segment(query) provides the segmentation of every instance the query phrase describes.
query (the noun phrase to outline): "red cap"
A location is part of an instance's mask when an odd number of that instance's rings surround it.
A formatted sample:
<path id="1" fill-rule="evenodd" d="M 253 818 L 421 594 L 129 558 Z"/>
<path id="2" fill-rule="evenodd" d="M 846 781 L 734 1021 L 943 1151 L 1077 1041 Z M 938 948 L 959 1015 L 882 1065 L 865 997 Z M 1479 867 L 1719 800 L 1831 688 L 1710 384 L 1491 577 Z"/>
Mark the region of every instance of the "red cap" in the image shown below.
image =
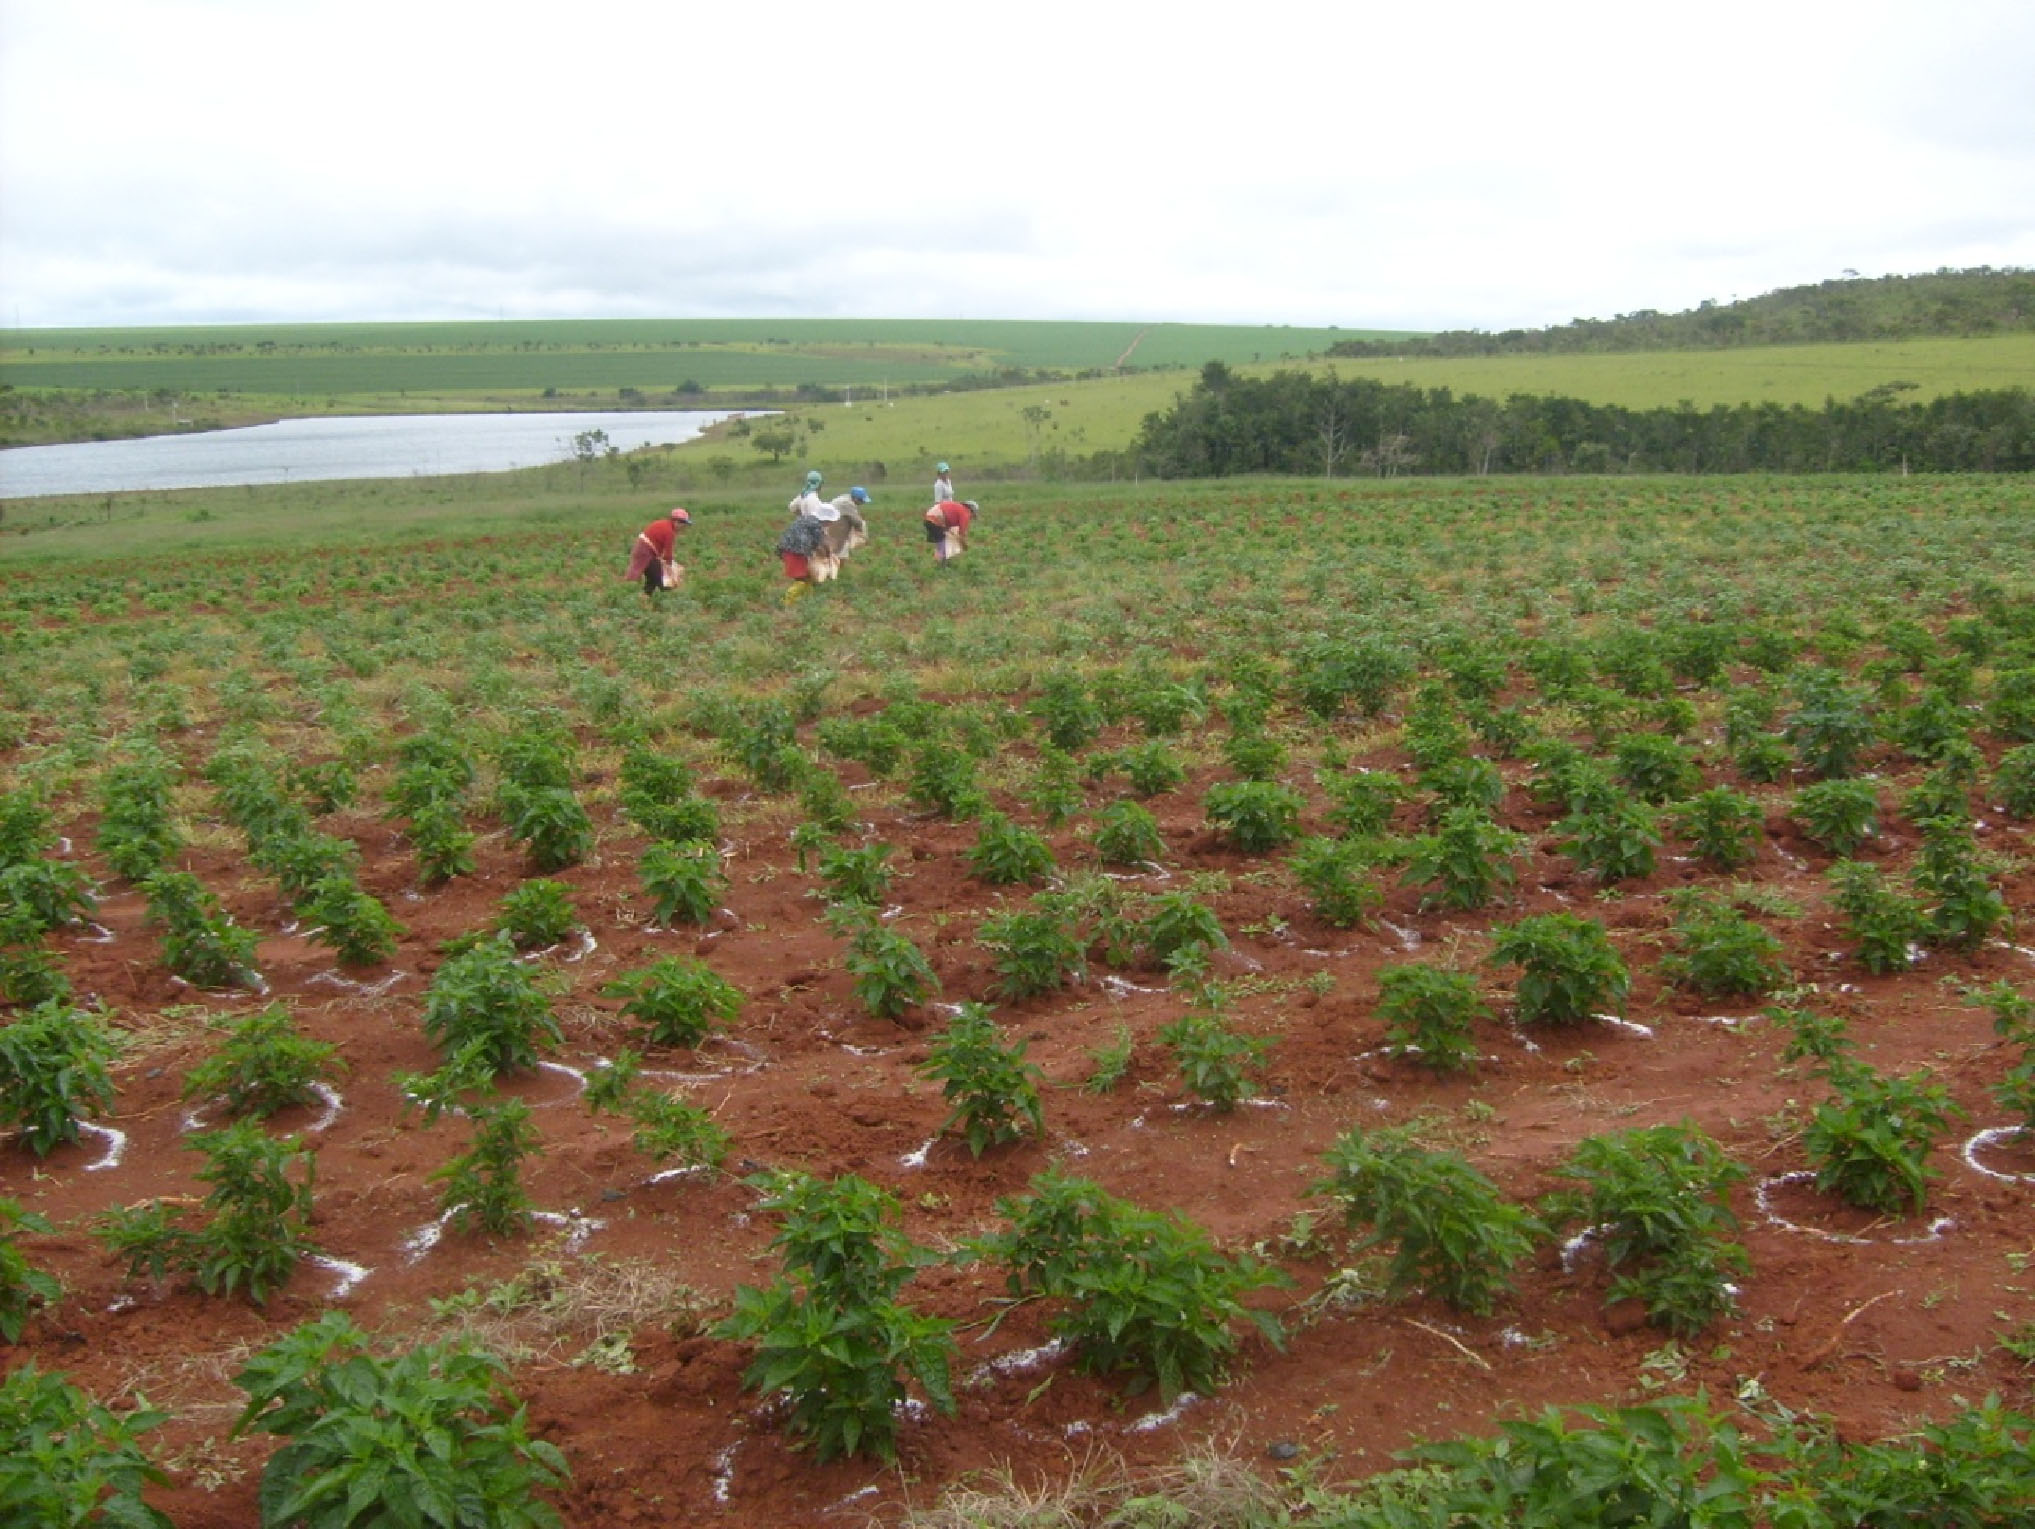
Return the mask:
<path id="1" fill-rule="evenodd" d="M 688 512 L 682 507 L 674 507 L 670 512 L 670 519 L 683 524 L 691 524 L 691 518 Z"/>

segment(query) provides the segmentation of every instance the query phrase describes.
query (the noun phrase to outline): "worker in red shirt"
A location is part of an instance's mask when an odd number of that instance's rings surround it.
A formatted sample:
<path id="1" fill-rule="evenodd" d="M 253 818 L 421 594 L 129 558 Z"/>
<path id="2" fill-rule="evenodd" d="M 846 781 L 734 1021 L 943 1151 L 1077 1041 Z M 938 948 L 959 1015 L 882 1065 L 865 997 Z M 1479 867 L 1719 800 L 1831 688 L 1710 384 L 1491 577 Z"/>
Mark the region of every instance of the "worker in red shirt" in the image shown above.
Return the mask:
<path id="1" fill-rule="evenodd" d="M 927 540 L 932 544 L 937 564 L 944 564 L 965 550 L 965 539 L 975 517 L 980 513 L 979 504 L 973 501 L 954 501 L 948 500 L 934 505 L 924 516 Z"/>
<path id="2" fill-rule="evenodd" d="M 641 578 L 646 596 L 654 597 L 660 589 L 675 588 L 683 570 L 675 561 L 675 547 L 678 532 L 691 524 L 689 513 L 682 507 L 674 507 L 669 513 L 646 526 L 636 539 L 626 577 L 631 580 Z"/>

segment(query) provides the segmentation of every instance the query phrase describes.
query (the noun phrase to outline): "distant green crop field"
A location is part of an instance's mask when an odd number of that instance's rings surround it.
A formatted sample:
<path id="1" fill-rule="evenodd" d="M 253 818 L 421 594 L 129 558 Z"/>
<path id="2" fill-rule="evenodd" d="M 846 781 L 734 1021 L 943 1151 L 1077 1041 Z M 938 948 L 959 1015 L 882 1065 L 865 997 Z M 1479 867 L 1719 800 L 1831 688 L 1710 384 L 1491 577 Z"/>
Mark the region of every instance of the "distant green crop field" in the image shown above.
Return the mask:
<path id="1" fill-rule="evenodd" d="M 617 320 L 443 324 L 275 325 L 103 330 L 0 331 L 0 380 L 17 387 L 327 396 L 633 388 L 661 394 L 691 380 L 708 389 L 800 386 L 880 388 L 942 382 L 1015 368 L 1072 372 L 1199 365 L 1213 358 L 1241 365 L 1318 354 L 1337 339 L 1385 332 L 1267 326 L 939 320 Z"/>
<path id="2" fill-rule="evenodd" d="M 1246 375 L 1299 367 L 1500 398 L 1514 392 L 1551 394 L 1640 409 L 1689 401 L 1700 408 L 1749 400 L 1818 407 L 1829 397 L 1850 398 L 1891 380 L 1918 384 L 1908 398 L 2035 383 L 2035 335 L 1993 339 L 1767 348 L 1740 351 L 1414 361 L 1296 361 L 1237 366 Z M 852 405 L 803 405 L 792 412 L 795 418 L 822 422 L 799 462 L 857 474 L 880 462 L 893 481 L 930 480 L 930 463 L 948 458 L 963 472 L 1022 470 L 1055 453 L 1078 458 L 1129 446 L 1145 417 L 1193 388 L 1198 372 L 1185 369 L 894 400 L 857 395 Z M 731 452 L 745 462 L 755 455 L 745 441 L 711 438 L 679 448 L 680 456 L 698 459 Z"/>
<path id="3" fill-rule="evenodd" d="M 1828 398 L 1850 399 L 1884 384 L 1909 381 L 1917 386 L 1903 397 L 1925 399 L 1950 392 L 2035 385 L 2035 333 L 1993 337 L 1687 351 L 1556 356 L 1336 360 L 1323 363 L 1341 374 L 1499 398 L 1515 393 L 1563 396 L 1639 409 L 1690 402 L 1700 407 L 1745 402 L 1818 407 Z"/>

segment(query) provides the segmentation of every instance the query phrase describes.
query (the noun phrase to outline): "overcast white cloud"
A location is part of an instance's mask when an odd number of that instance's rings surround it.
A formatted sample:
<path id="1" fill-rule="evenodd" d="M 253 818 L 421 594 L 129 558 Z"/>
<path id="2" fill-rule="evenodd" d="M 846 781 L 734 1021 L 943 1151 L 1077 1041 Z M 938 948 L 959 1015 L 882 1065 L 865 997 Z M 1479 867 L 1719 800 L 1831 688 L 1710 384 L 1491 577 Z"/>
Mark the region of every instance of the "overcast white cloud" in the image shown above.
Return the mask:
<path id="1" fill-rule="evenodd" d="M 606 316 L 1044 317 L 1430 327 L 1533 325 L 1737 297 L 1835 276 L 2035 262 L 2035 10 L 2028 0 L 1731 0 L 1675 8 L 1624 3 L 1267 4 L 1210 11 L 1103 0 L 1035 0 L 1023 6 L 788 0 L 760 5 L 437 3 L 432 0 L 0 0 L 0 322 L 55 325 L 271 320 Z"/>

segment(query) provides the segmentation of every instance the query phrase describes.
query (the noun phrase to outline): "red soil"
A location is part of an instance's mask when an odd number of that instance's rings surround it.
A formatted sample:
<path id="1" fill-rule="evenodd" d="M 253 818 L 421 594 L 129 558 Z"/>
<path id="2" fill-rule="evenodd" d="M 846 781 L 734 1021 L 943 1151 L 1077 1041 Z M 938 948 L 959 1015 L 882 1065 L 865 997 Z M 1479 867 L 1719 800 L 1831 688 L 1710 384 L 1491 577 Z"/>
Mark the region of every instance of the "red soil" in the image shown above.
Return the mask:
<path id="1" fill-rule="evenodd" d="M 748 996 L 726 1040 L 649 1063 L 684 1074 L 735 1141 L 729 1176 L 653 1184 L 623 1125 L 578 1106 L 571 1077 L 547 1070 L 512 1087 L 535 1105 L 546 1148 L 526 1177 L 537 1205 L 599 1218 L 585 1252 L 656 1260 L 715 1301 L 776 1271 L 743 1169 L 766 1165 L 860 1174 L 898 1193 L 915 1239 L 941 1248 L 999 1224 L 992 1207 L 1056 1158 L 1127 1200 L 1179 1209 L 1232 1247 L 1275 1239 L 1304 1208 L 1324 1150 L 1346 1129 L 1426 1115 L 1514 1197 L 1547 1192 L 1567 1148 L 1588 1134 L 1692 1118 L 1754 1173 L 1734 1198 L 1753 1263 L 1739 1315 L 1672 1358 L 1661 1335 L 1604 1306 L 1604 1270 L 1586 1253 L 1568 1273 L 1550 1248 L 1490 1319 L 1460 1318 L 1435 1301 L 1306 1309 L 1335 1261 L 1283 1259 L 1297 1286 L 1256 1298 L 1289 1320 L 1284 1353 L 1250 1335 L 1223 1391 L 1170 1413 L 1051 1357 L 989 1367 L 1046 1342 L 1046 1311 L 1022 1307 L 988 1332 L 1002 1280 L 990 1269 L 935 1266 L 906 1287 L 907 1300 L 962 1323 L 958 1418 L 913 1415 L 900 1430 L 900 1464 L 817 1463 L 789 1447 L 770 1404 L 741 1389 L 745 1347 L 696 1333 L 636 1332 L 634 1375 L 541 1360 L 515 1371 L 537 1431 L 564 1449 L 574 1473 L 560 1508 L 569 1524 L 806 1524 L 834 1509 L 886 1521 L 970 1473 L 1008 1465 L 1021 1482 L 1061 1476 L 1094 1452 L 1155 1466 L 1206 1440 L 1261 1458 L 1273 1444 L 1331 1457 L 1331 1473 L 1364 1474 L 1414 1439 L 1480 1429 L 1510 1410 L 1705 1388 L 1720 1402 L 1749 1378 L 1791 1408 L 1830 1414 L 1847 1436 L 1879 1436 L 1996 1391 L 2026 1406 L 2030 1373 L 1994 1346 L 2002 1328 L 2035 1315 L 2027 1264 L 2035 1255 L 2035 1152 L 2009 1140 L 1970 1167 L 1956 1143 L 2005 1119 L 1987 1094 L 2010 1061 L 1989 1017 L 1938 979 L 2029 981 L 2035 953 L 2000 944 L 1883 979 L 1861 973 L 1824 908 L 1823 855 L 1793 836 L 1774 792 L 1761 859 L 1742 874 L 1806 905 L 1806 918 L 1765 920 L 1877 1068 L 1931 1068 L 1970 1117 L 1933 1157 L 1938 1177 L 1925 1216 L 1878 1223 L 1785 1181 L 1769 1197 L 1794 1230 L 1761 1216 L 1753 1182 L 1806 1166 L 1794 1132 L 1824 1090 L 1778 1060 L 1785 1039 L 1749 1005 L 1699 1001 L 1662 986 L 1655 969 L 1670 920 L 1660 894 L 1699 875 L 1682 862 L 1602 903 L 1553 850 L 1549 819 L 1512 791 L 1510 821 L 1536 838 L 1519 901 L 1497 917 L 1569 907 L 1605 916 L 1635 975 L 1628 1020 L 1524 1042 L 1495 1025 L 1475 1076 L 1446 1082 L 1379 1055 L 1378 971 L 1413 956 L 1481 962 L 1491 917 L 1420 912 L 1414 890 L 1394 889 L 1377 927 L 1346 932 L 1320 924 L 1271 858 L 1243 857 L 1212 838 L 1199 811 L 1201 782 L 1152 802 L 1171 851 L 1171 888 L 1191 871 L 1228 871 L 1233 889 L 1212 899 L 1234 944 L 1219 964 L 1243 984 L 1237 1027 L 1273 1038 L 1261 1099 L 1221 1116 L 1185 1098 L 1154 1032 L 1180 1012 L 1158 972 L 1097 973 L 1072 994 L 997 1009 L 1047 1078 L 1048 1138 L 971 1157 L 948 1135 L 938 1085 L 917 1076 L 938 1008 L 890 1024 L 866 1017 L 786 842 L 791 803 L 750 804 L 730 842 L 731 916 L 704 930 L 647 928 L 632 829 L 611 825 L 595 861 L 563 873 L 597 945 L 550 958 L 569 984 L 560 1061 L 582 1070 L 630 1038 L 602 984 L 665 953 L 698 953 Z M 481 874 L 416 898 L 410 854 L 388 825 L 361 811 L 323 825 L 360 842 L 366 884 L 409 928 L 389 967 L 352 975 L 381 994 L 329 986 L 330 954 L 293 933 L 277 888 L 222 851 L 189 861 L 243 923 L 264 930 L 260 970 L 308 1033 L 342 1048 L 344 1111 L 317 1133 L 317 1242 L 372 1272 L 339 1301 L 370 1329 L 430 1331 L 427 1299 L 510 1276 L 544 1240 L 498 1244 L 451 1235 L 414 1260 L 403 1243 L 437 1214 L 430 1172 L 465 1143 L 458 1121 L 428 1127 L 401 1106 L 390 1075 L 438 1064 L 417 1023 L 439 941 L 485 924 L 524 869 L 498 835 L 483 841 Z M 112 1204 L 199 1193 L 178 1089 L 213 1038 L 196 1029 L 121 1066 L 115 1124 L 129 1139 L 119 1166 L 91 1172 L 105 1145 L 93 1135 L 36 1165 L 15 1148 L 0 1156 L 0 1188 L 61 1226 L 25 1246 L 67 1289 L 5 1361 L 33 1358 L 109 1400 L 136 1388 L 177 1416 L 152 1439 L 175 1460 L 177 1486 L 158 1499 L 184 1529 L 249 1525 L 264 1440 L 224 1441 L 238 1402 L 234 1357 L 331 1305 L 338 1275 L 307 1264 L 267 1309 L 127 1280 L 85 1232 L 88 1218 Z M 897 920 L 937 965 L 944 1003 L 987 998 L 993 974 L 974 931 L 1007 897 L 967 874 L 975 828 L 923 817 L 881 785 L 857 794 L 874 836 L 898 846 Z M 98 917 L 114 938 L 53 937 L 74 983 L 144 1030 L 178 1004 L 246 1014 L 266 1000 L 183 990 L 164 971 L 138 895 L 110 880 Z M 1123 1024 L 1139 1041 L 1132 1077 L 1105 1098 L 1076 1087 Z M 2025 831 L 1995 822 L 1983 842 L 2027 857 Z M 1048 835 L 1063 867 L 1085 863 L 1074 827 Z M 2020 871 L 2005 890 L 2025 907 L 2032 878 Z M 1487 991 L 1502 999 L 1507 970 L 1484 967 Z M 276 1126 L 306 1131 L 320 1112 L 306 1109 Z M 1900 828 L 1872 854 L 1904 855 Z"/>

